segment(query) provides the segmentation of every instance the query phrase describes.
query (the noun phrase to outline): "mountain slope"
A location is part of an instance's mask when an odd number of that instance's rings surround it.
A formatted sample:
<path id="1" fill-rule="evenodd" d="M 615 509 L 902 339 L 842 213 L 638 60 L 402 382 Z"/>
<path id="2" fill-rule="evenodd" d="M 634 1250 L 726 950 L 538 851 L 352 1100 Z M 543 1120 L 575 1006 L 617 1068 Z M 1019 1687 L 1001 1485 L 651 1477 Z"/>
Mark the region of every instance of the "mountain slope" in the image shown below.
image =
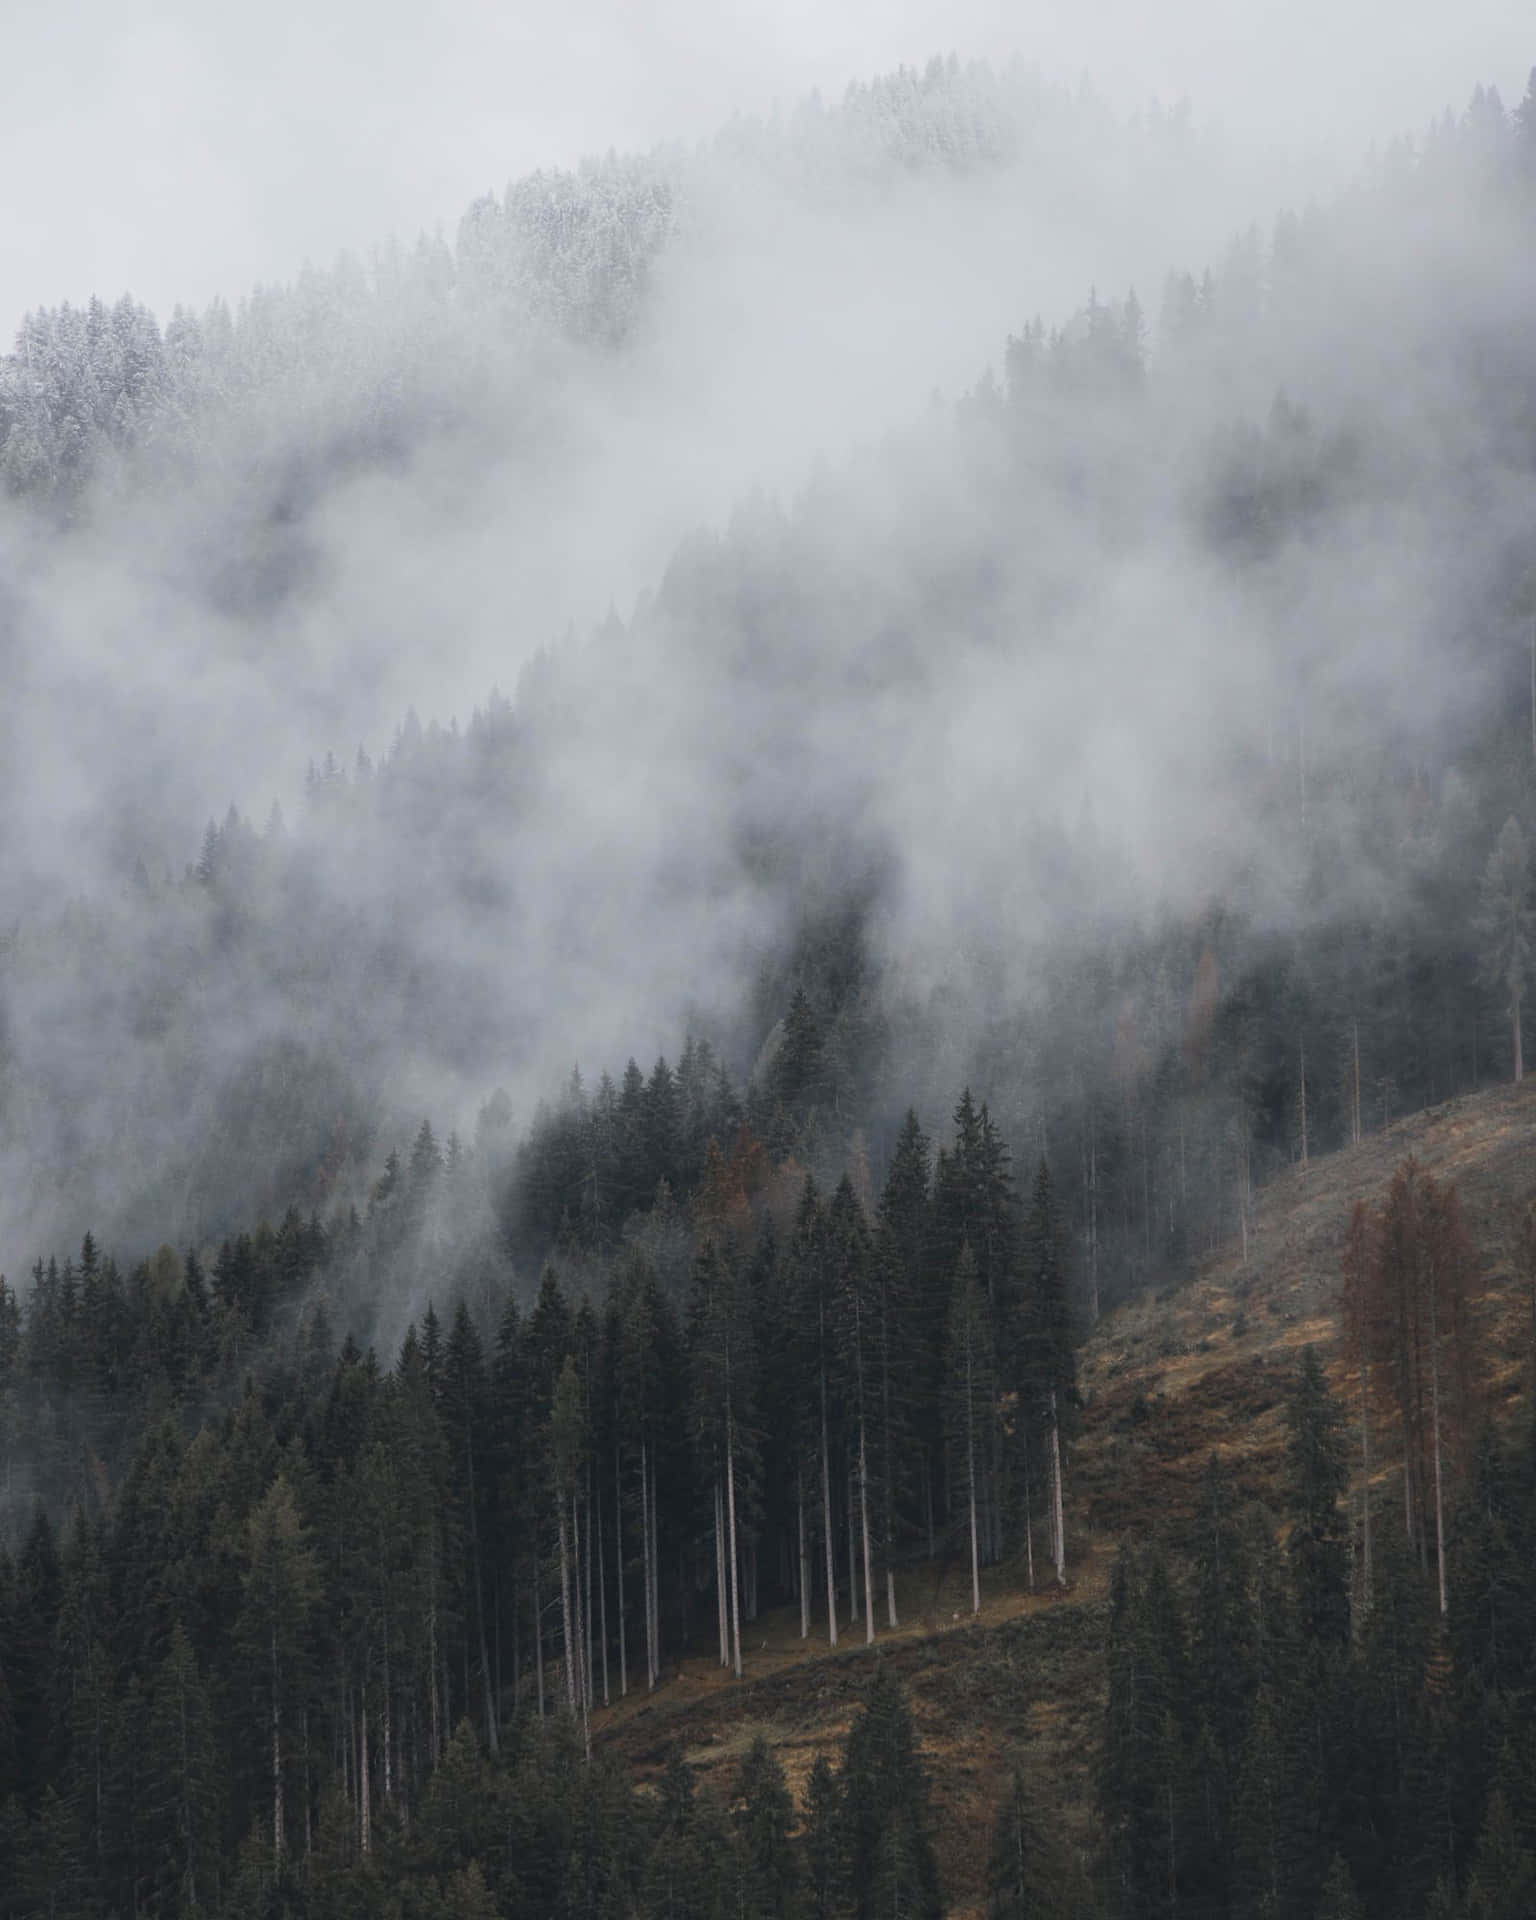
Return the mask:
<path id="1" fill-rule="evenodd" d="M 816 1754 L 836 1755 L 875 1658 L 891 1665 L 907 1687 L 933 1781 L 941 1864 L 956 1920 L 985 1912 L 985 1872 L 1001 1781 L 1021 1753 L 1047 1808 L 1084 1861 L 1093 1856 L 1096 1770 L 1102 1753 L 1109 1568 L 1118 1549 L 1157 1537 L 1178 1553 L 1189 1550 L 1200 1481 L 1214 1452 L 1229 1466 L 1236 1496 L 1278 1508 L 1285 1444 L 1284 1405 L 1303 1344 L 1323 1353 L 1336 1392 L 1348 1403 L 1350 1384 L 1339 1349 L 1339 1257 L 1354 1201 L 1377 1202 L 1404 1156 L 1459 1190 L 1487 1291 L 1478 1312 L 1489 1412 L 1506 1429 L 1527 1401 L 1533 1353 L 1529 1286 L 1512 1265 L 1520 1223 L 1536 1196 L 1536 1085 L 1524 1083 L 1446 1102 L 1278 1177 L 1259 1194 L 1246 1261 L 1239 1241 L 1218 1246 L 1183 1284 L 1124 1303 L 1090 1332 L 1078 1356 L 1085 1406 L 1069 1469 L 1069 1588 L 1056 1590 L 1045 1567 L 1032 1594 L 1016 1561 L 989 1572 L 979 1624 L 970 1619 L 967 1577 L 959 1558 L 915 1571 L 900 1582 L 903 1627 L 865 1648 L 862 1625 L 844 1623 L 844 1645 L 829 1652 L 822 1627 L 803 1643 L 792 1611 L 774 1611 L 753 1626 L 747 1681 L 733 1684 L 705 1649 L 679 1659 L 654 1695 L 637 1694 L 594 1721 L 596 1735 L 651 1779 L 678 1745 L 710 1791 L 723 1792 L 749 1742 L 761 1733 L 778 1755 L 799 1801 Z M 1377 1475 L 1376 1499 L 1392 1499 L 1391 1465 Z M 1380 1438 L 1390 1463 L 1391 1427 Z"/>

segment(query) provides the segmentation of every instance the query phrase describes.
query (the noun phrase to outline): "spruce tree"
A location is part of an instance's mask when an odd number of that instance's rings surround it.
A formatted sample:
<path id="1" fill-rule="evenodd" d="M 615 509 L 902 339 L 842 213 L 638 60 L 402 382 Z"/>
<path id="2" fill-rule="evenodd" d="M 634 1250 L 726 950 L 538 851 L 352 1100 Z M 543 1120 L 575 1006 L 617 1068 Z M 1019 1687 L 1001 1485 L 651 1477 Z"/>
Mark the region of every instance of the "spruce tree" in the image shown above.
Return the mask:
<path id="1" fill-rule="evenodd" d="M 877 1671 L 859 1715 L 849 1732 L 841 1775 L 841 1821 L 854 1915 L 860 1920 L 937 1920 L 943 1909 L 932 1841 L 927 1776 L 918 1753 L 911 1713 L 895 1676 L 882 1667 Z"/>

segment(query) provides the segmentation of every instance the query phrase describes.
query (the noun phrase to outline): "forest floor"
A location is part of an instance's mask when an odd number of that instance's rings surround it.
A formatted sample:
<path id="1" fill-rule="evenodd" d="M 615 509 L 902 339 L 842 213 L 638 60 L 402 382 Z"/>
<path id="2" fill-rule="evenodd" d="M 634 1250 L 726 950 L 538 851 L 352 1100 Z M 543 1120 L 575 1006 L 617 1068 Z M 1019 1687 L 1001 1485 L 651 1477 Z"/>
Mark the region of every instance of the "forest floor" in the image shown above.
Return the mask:
<path id="1" fill-rule="evenodd" d="M 1015 1563 L 983 1570 L 981 1614 L 971 1615 L 968 1556 L 904 1571 L 898 1580 L 899 1629 L 890 1630 L 878 1592 L 875 1645 L 842 1612 L 838 1648 L 828 1647 L 824 1613 L 802 1641 L 798 1609 L 776 1609 L 743 1626 L 744 1679 L 739 1683 L 717 1664 L 712 1615 L 701 1621 L 690 1650 L 670 1656 L 656 1691 L 635 1690 L 594 1719 L 594 1736 L 621 1753 L 644 1781 L 680 1746 L 706 1793 L 728 1794 L 736 1765 L 758 1733 L 775 1749 L 799 1805 L 816 1755 L 841 1744 L 867 1684 L 872 1655 L 893 1666 L 906 1687 L 934 1789 L 936 1837 L 950 1911 L 957 1919 L 983 1914 L 991 1830 L 1008 1764 L 1020 1753 L 1067 1835 L 1087 1846 L 1104 1701 L 1108 1574 L 1122 1536 L 1186 1540 L 1210 1454 L 1220 1452 L 1240 1496 L 1275 1505 L 1284 1446 L 1284 1401 L 1299 1349 L 1314 1344 L 1339 1389 L 1345 1386 L 1337 1313 L 1340 1250 L 1355 1199 L 1379 1202 L 1397 1165 L 1410 1153 L 1438 1180 L 1454 1181 L 1483 1268 L 1481 1385 L 1493 1412 L 1506 1414 L 1523 1385 L 1532 1350 L 1533 1302 L 1512 1261 L 1521 1215 L 1536 1193 L 1536 1083 L 1470 1095 L 1405 1119 L 1349 1148 L 1292 1169 L 1259 1192 L 1246 1255 L 1238 1241 L 1221 1244 L 1196 1263 L 1188 1279 L 1121 1305 L 1095 1327 L 1077 1357 L 1084 1405 L 1069 1464 L 1069 1584 L 1057 1588 L 1040 1547 L 1034 1592 Z"/>

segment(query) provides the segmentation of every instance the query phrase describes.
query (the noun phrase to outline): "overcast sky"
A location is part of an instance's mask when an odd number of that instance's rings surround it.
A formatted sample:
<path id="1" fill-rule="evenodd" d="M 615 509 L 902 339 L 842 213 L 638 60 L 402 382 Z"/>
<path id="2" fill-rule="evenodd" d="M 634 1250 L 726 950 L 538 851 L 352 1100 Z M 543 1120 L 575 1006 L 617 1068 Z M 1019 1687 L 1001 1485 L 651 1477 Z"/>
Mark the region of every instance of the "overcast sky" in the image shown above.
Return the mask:
<path id="1" fill-rule="evenodd" d="M 1415 125 L 1483 80 L 1519 99 L 1536 37 L 1509 0 L 1161 0 L 814 0 L 564 0 L 558 5 L 499 0 L 266 0 L 260 8 L 212 0 L 6 0 L 0 87 L 0 339 L 30 305 L 128 290 L 160 311 L 292 274 L 301 263 L 453 221 L 471 196 L 539 164 L 569 163 L 586 152 L 708 133 L 734 110 L 756 111 L 942 51 L 1001 58 L 1019 52 L 1053 79 L 1085 73 L 1117 105 L 1188 96 L 1198 112 L 1267 140 L 1310 140 L 1350 165 L 1369 141 Z"/>

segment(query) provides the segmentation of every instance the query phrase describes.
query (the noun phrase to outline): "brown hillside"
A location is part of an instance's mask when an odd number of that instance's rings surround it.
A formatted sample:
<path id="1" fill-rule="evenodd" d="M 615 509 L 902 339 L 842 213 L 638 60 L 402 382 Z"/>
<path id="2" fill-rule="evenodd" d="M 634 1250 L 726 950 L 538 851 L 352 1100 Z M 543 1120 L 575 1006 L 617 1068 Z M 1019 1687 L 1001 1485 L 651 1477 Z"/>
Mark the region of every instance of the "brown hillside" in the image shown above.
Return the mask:
<path id="1" fill-rule="evenodd" d="M 775 1746 L 798 1801 L 816 1754 L 841 1743 L 876 1656 L 894 1663 L 908 1690 L 934 1786 L 941 1869 L 954 1916 L 982 1914 L 990 1831 L 1007 1756 L 1024 1748 L 1041 1789 L 1058 1804 L 1062 1829 L 1088 1843 L 1105 1680 L 1103 1658 L 1108 1570 L 1122 1535 L 1183 1534 L 1211 1451 L 1221 1451 L 1244 1493 L 1273 1503 L 1283 1447 L 1283 1406 L 1295 1353 L 1308 1342 L 1318 1346 L 1341 1388 L 1336 1310 L 1340 1246 L 1355 1199 L 1379 1200 L 1397 1164 L 1411 1152 L 1436 1178 L 1455 1181 L 1488 1284 L 1482 1317 L 1487 1392 L 1497 1411 L 1518 1392 L 1530 1350 L 1531 1308 L 1511 1263 L 1519 1217 L 1536 1192 L 1536 1087 L 1506 1088 L 1443 1104 L 1278 1179 L 1260 1193 L 1246 1265 L 1235 1242 L 1201 1263 L 1188 1283 L 1122 1306 L 1094 1329 L 1078 1360 L 1086 1405 L 1069 1469 L 1071 1586 L 1029 1593 L 1017 1566 L 990 1570 L 979 1624 L 970 1621 L 965 1570 L 916 1569 L 901 1581 L 901 1630 L 880 1629 L 873 1656 L 859 1627 L 848 1628 L 836 1653 L 826 1648 L 824 1623 L 802 1644 L 797 1612 L 766 1614 L 743 1634 L 747 1673 L 742 1684 L 722 1675 L 706 1642 L 673 1663 L 654 1695 L 635 1694 L 599 1716 L 593 1731 L 651 1779 L 676 1743 L 700 1771 L 703 1791 L 728 1794 L 736 1763 L 759 1731 Z"/>

